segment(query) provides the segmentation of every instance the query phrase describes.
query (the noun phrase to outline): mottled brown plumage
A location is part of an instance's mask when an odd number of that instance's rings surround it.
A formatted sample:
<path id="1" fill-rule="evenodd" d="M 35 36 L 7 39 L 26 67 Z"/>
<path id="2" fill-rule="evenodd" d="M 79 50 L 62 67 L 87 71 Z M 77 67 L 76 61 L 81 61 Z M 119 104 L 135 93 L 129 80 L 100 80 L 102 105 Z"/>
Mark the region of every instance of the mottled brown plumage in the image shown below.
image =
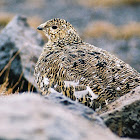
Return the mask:
<path id="1" fill-rule="evenodd" d="M 127 64 L 113 55 L 106 51 L 94 46 L 84 42 L 79 36 L 76 31 L 71 24 L 66 21 L 62 19 L 52 19 L 40 25 L 38 29 L 43 31 L 48 38 L 48 42 L 45 45 L 36 65 L 35 70 L 35 78 L 38 86 L 43 95 L 45 95 L 55 91 L 59 92 L 73 100 L 76 100 L 94 109 L 104 105 L 127 93 L 136 87 L 140 85 L 140 75 L 137 71 Z"/>

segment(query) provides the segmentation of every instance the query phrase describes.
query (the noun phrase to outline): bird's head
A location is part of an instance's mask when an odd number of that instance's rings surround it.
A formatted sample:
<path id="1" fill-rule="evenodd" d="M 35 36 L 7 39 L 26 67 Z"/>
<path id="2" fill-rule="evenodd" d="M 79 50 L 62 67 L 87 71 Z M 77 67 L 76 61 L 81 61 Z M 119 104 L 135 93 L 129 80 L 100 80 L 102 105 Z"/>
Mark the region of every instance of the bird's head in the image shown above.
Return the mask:
<path id="1" fill-rule="evenodd" d="M 37 27 L 38 30 L 42 30 L 47 37 L 49 42 L 52 43 L 54 43 L 61 47 L 61 46 L 63 47 L 65 45 L 75 44 L 79 44 L 83 42 L 72 25 L 70 23 L 63 19 L 58 19 L 58 18 L 56 19 L 52 19 L 42 24 Z"/>

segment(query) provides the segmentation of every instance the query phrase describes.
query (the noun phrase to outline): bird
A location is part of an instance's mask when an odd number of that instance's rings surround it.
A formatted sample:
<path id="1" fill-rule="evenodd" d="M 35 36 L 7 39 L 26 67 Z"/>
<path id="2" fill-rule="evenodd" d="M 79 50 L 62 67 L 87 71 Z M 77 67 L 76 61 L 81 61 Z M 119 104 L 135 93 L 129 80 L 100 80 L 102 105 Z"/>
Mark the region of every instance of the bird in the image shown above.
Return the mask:
<path id="1" fill-rule="evenodd" d="M 74 27 L 70 23 L 63 19 L 56 18 L 49 20 L 42 24 L 37 27 L 38 30 L 42 31 L 48 39 L 48 42 L 44 46 L 41 54 L 36 64 L 34 72 L 35 78 L 38 88 L 42 95 L 47 95 L 47 96 L 53 92 L 64 95 L 73 100 L 81 103 L 95 110 L 103 107 L 114 101 L 120 97 L 134 89 L 135 87 L 140 86 L 140 73 L 138 72 L 128 64 L 123 61 L 107 51 L 83 41 L 79 35 Z"/>

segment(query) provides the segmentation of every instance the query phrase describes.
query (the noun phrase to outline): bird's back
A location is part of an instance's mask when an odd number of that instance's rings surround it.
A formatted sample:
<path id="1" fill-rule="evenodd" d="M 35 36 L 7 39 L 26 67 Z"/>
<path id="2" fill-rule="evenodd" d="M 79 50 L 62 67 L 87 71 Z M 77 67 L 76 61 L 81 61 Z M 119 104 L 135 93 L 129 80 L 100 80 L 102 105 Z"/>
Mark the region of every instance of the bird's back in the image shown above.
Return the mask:
<path id="1" fill-rule="evenodd" d="M 84 43 L 79 45 L 75 44 L 76 45 L 68 45 L 64 47 L 53 47 L 47 50 L 43 51 L 37 63 L 35 70 L 35 76 L 39 87 L 43 94 L 46 94 L 53 90 L 60 92 L 74 100 L 77 100 L 93 108 L 96 108 L 109 102 L 114 100 L 119 97 L 127 93 L 136 87 L 140 85 L 140 75 L 137 71 L 127 64 L 113 55 L 104 50 L 101 49 L 86 43 Z"/>

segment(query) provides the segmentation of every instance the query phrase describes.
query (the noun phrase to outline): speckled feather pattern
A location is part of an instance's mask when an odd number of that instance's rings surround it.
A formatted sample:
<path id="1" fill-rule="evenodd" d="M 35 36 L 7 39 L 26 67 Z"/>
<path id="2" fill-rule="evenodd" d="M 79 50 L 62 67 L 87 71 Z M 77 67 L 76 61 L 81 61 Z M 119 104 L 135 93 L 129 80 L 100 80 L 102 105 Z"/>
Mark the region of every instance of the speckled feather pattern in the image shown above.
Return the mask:
<path id="1" fill-rule="evenodd" d="M 48 41 L 45 45 L 36 65 L 34 75 L 35 73 L 35 79 L 40 90 L 43 95 L 51 93 L 52 89 L 57 92 L 62 94 L 72 99 L 80 102 L 94 109 L 98 108 L 105 105 L 123 95 L 127 93 L 136 87 L 140 85 L 140 74 L 134 69 L 132 67 L 108 52 L 102 49 L 89 44 L 84 42 L 79 36 L 76 31 L 71 24 L 66 21 L 62 19 L 52 19 L 40 25 L 40 29 L 44 31 L 45 35 L 48 37 Z"/>

